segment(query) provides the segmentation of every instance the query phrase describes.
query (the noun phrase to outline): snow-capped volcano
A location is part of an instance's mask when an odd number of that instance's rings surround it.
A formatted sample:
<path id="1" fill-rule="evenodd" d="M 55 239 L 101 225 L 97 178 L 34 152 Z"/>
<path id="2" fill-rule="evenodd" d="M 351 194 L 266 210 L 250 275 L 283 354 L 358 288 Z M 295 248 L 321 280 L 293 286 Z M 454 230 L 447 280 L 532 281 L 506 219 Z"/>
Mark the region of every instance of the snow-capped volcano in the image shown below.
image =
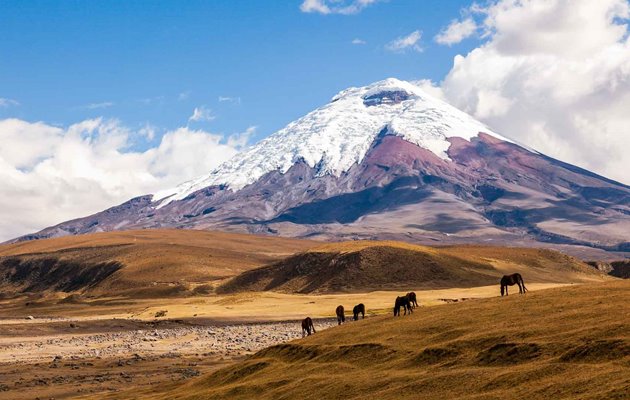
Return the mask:
<path id="1" fill-rule="evenodd" d="M 94 215 L 66 222 L 18 239 L 23 240 L 104 231 L 169 227 L 195 229 L 216 229 L 302 237 L 344 239 L 355 238 L 386 238 L 428 243 L 451 243 L 472 242 L 537 245 L 543 242 L 575 248 L 597 248 L 614 251 L 630 251 L 630 187 L 538 153 L 499 135 L 477 120 L 425 92 L 415 84 L 395 79 L 387 79 L 364 87 L 350 88 L 339 93 L 327 104 L 309 113 L 229 160 L 207 175 L 162 192 L 142 196 Z"/>
<path id="2" fill-rule="evenodd" d="M 362 87 L 346 89 L 332 98 L 331 102 L 311 112 L 231 159 L 207 175 L 185 183 L 175 188 L 156 193 L 153 199 L 163 206 L 174 200 L 180 200 L 199 189 L 216 185 L 225 185 L 233 190 L 238 190 L 256 181 L 265 174 L 274 171 L 285 173 L 297 162 L 302 160 L 311 168 L 317 167 L 318 175 L 330 174 L 338 177 L 354 165 L 362 162 L 372 143 L 379 134 L 385 130 L 391 135 L 398 136 L 429 151 L 444 159 L 448 159 L 447 151 L 451 144 L 447 139 L 453 137 L 460 137 L 469 140 L 482 132 L 505 141 L 509 140 L 491 131 L 486 125 L 450 105 L 427 94 L 420 87 L 409 82 L 390 78 Z"/>

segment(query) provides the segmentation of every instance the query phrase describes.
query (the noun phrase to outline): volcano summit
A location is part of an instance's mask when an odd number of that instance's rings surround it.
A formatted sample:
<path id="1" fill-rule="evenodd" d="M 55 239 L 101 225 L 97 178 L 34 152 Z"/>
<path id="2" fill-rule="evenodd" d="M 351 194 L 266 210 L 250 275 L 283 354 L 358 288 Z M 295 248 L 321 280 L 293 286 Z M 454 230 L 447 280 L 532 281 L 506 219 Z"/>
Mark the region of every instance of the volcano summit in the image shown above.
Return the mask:
<path id="1" fill-rule="evenodd" d="M 213 229 L 301 237 L 337 239 L 393 239 L 440 244 L 471 242 L 514 243 L 544 242 L 565 245 L 577 245 L 613 251 L 630 251 L 630 187 L 544 155 L 500 135 L 467 114 L 428 94 L 415 84 L 395 79 L 388 79 L 364 87 L 350 88 L 339 93 L 327 104 L 313 111 L 234 157 L 206 175 L 161 192 L 142 196 L 94 215 L 66 222 L 17 239 L 25 240 L 104 231 L 168 227 L 192 229 Z"/>

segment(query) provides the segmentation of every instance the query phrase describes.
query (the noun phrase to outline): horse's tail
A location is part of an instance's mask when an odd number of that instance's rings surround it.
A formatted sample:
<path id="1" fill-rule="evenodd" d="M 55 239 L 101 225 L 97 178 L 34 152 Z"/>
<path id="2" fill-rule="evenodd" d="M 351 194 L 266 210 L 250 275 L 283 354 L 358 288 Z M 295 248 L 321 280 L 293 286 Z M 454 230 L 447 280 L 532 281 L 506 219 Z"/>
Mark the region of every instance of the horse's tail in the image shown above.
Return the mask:
<path id="1" fill-rule="evenodd" d="M 519 276 L 520 280 L 520 282 L 523 288 L 523 292 L 527 292 L 528 291 L 526 287 L 525 286 L 524 281 L 522 277 L 523 276 Z"/>

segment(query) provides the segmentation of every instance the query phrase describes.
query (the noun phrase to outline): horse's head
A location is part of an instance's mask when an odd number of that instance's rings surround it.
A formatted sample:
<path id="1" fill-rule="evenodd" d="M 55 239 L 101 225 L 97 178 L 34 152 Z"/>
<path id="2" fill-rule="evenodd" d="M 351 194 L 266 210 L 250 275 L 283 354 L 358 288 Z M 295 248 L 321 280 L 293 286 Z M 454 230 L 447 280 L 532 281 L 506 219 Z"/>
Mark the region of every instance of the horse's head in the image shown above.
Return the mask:
<path id="1" fill-rule="evenodd" d="M 501 285 L 501 296 L 504 296 L 505 288 L 505 287 L 502 283 Z"/>

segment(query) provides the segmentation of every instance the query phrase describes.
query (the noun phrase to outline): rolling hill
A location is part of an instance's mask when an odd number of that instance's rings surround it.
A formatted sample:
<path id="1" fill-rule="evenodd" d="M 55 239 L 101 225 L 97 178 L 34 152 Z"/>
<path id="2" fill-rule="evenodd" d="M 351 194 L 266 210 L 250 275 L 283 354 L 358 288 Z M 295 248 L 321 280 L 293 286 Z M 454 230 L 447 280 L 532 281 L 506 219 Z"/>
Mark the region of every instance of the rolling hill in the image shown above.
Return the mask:
<path id="1" fill-rule="evenodd" d="M 356 241 L 352 242 L 329 243 L 289 257 L 271 264 L 244 272 L 220 286 L 217 290 L 222 293 L 271 290 L 292 293 L 319 293 L 364 292 L 378 290 L 419 290 L 494 285 L 505 273 L 522 272 L 527 282 L 584 282 L 603 279 L 600 272 L 577 259 L 552 250 L 477 246 L 429 247 L 391 241 Z"/>
<path id="2" fill-rule="evenodd" d="M 252 268 L 270 263 L 319 244 L 311 241 L 252 235 L 186 230 L 169 230 L 165 229 L 100 233 L 24 242 L 0 246 L 0 289 L 4 296 L 26 292 L 78 292 L 93 295 L 167 296 L 187 293 L 191 291 L 203 294 L 212 291 L 212 286 L 221 280 Z"/>

